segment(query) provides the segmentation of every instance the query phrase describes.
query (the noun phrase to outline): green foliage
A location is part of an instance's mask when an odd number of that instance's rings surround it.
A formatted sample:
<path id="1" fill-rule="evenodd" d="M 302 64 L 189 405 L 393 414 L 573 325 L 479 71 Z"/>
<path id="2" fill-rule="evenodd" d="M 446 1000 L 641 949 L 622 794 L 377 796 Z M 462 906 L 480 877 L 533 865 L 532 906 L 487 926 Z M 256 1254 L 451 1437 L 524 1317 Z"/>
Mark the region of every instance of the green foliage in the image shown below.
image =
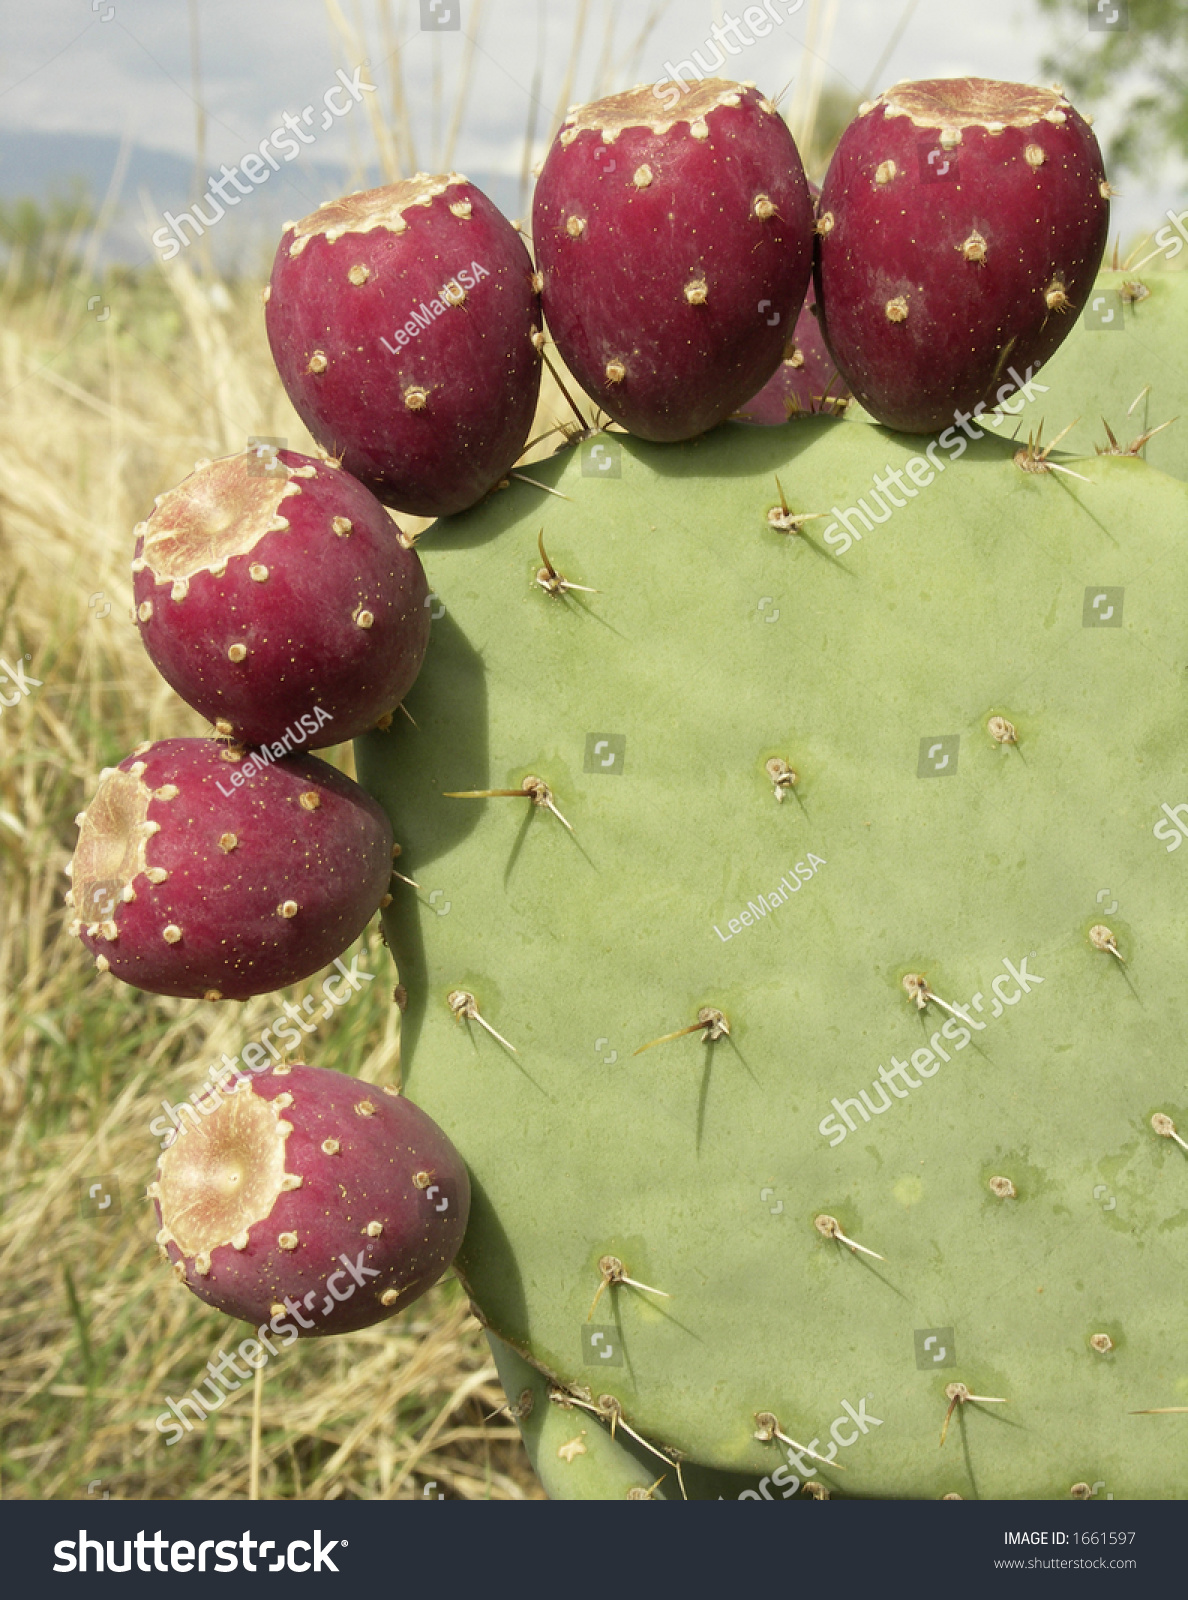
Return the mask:
<path id="1" fill-rule="evenodd" d="M 834 1493 L 863 1496 L 1066 1497 L 1074 1484 L 1103 1482 L 1117 1498 L 1185 1493 L 1181 1419 L 1130 1413 L 1188 1402 L 1178 1329 L 1188 1207 L 1188 1157 L 1149 1122 L 1161 1110 L 1188 1125 L 1180 1058 L 1187 854 L 1172 853 L 1152 828 L 1188 796 L 1181 622 L 1188 609 L 1188 487 L 1135 458 L 1093 457 L 1065 472 L 1022 470 L 1011 442 L 988 436 L 945 468 L 844 553 L 831 523 L 929 442 L 816 418 L 773 430 L 726 426 L 690 444 L 658 446 L 603 435 L 603 449 L 621 448 L 621 476 L 602 475 L 587 443 L 530 469 L 559 499 L 522 480 L 426 533 L 420 548 L 444 607 L 405 717 L 356 746 L 361 779 L 389 809 L 408 877 L 384 918 L 407 997 L 402 1046 L 408 1092 L 450 1132 L 474 1175 L 472 1223 L 457 1266 L 481 1314 L 501 1340 L 577 1399 L 612 1395 L 636 1435 L 699 1466 L 757 1479 L 786 1464 L 782 1444 L 757 1439 L 756 1413 L 772 1412 L 791 1439 L 839 1458 L 818 1472 Z M 447 799 L 448 792 L 514 789 L 542 777 L 566 822 L 525 798 Z M 769 525 L 778 474 L 793 512 L 827 514 L 789 535 Z M 548 594 L 537 582 L 540 526 L 555 572 L 598 593 Z M 960 1405 L 941 1447 L 949 1383 L 1007 1404 Z M 612 1283 L 589 1316 L 607 1254 L 646 1289 Z M 461 989 L 516 1053 L 447 1003 Z M 711 1043 L 695 1022 L 703 1006 L 724 1012 L 730 1033 Z M 778 756 L 799 775 L 781 802 L 764 765 Z M 857 1253 L 814 1226 L 820 1215 L 886 1261 Z M 917 1010 L 902 981 L 915 972 L 938 997 Z M 600 1422 L 562 1408 L 565 1439 Z M 1009 718 L 1019 743 L 995 742 L 990 717 Z M 1125 963 L 1089 938 L 1108 923 Z M 585 1492 L 550 1463 L 550 1492 Z M 965 1028 L 941 1004 L 967 1008 Z"/>
<path id="2" fill-rule="evenodd" d="M 11 290 L 20 295 L 27 295 L 54 284 L 62 274 L 75 270 L 78 264 L 77 252 L 85 231 L 95 223 L 95 213 L 84 185 L 77 181 L 63 194 L 51 194 L 43 200 L 23 196 L 0 202 L 0 270 L 7 279 Z"/>
<path id="3" fill-rule="evenodd" d="M 1060 46 L 1043 59 L 1043 72 L 1055 74 L 1080 110 L 1093 110 L 1124 81 L 1129 92 L 1124 104 L 1124 121 L 1107 149 L 1107 168 L 1113 175 L 1126 171 L 1147 176 L 1151 150 L 1170 148 L 1188 156 L 1188 7 L 1183 0 L 1129 0 L 1128 27 L 1114 31 L 1086 32 L 1086 0 L 1039 0 L 1040 9 L 1059 18 L 1063 28 Z M 1107 16 L 1115 12 L 1112 2 L 1105 7 Z"/>
<path id="4" fill-rule="evenodd" d="M 834 150 L 842 134 L 857 113 L 861 97 L 850 89 L 831 82 L 823 87 L 811 128 L 799 147 L 806 172 L 811 180 L 820 183 L 823 179 Z"/>

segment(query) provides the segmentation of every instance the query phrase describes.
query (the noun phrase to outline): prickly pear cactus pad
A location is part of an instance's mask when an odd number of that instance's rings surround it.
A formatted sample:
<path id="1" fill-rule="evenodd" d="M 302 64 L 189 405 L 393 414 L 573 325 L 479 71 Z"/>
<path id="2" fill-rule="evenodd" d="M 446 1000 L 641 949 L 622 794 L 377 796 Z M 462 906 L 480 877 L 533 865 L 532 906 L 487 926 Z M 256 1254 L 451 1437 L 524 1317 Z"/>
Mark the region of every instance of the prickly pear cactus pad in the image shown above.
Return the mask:
<path id="1" fill-rule="evenodd" d="M 1135 458 L 1028 455 L 1006 439 L 917 438 L 809 417 L 788 430 L 729 425 L 688 444 L 658 446 L 603 433 L 532 467 L 558 497 L 521 481 L 424 534 L 420 553 L 443 606 L 404 719 L 357 742 L 361 780 L 389 811 L 407 875 L 384 919 L 406 1000 L 403 1045 L 407 1090 L 456 1142 L 474 1180 L 471 1225 L 456 1263 L 483 1319 L 572 1401 L 573 1434 L 612 1423 L 659 1451 L 789 1493 L 937 1497 L 1181 1496 L 1187 1489 L 1182 1418 L 1133 1413 L 1188 1402 L 1182 1302 L 1188 1220 L 1188 1157 L 1159 1116 L 1188 1136 L 1183 1062 L 1188 790 L 1185 690 L 1188 488 Z"/>
<path id="2" fill-rule="evenodd" d="M 1050 419 L 1073 422 L 1062 447 L 1078 454 L 1092 454 L 1099 449 L 1135 450 L 1135 441 L 1150 436 L 1140 447 L 1146 460 L 1164 472 L 1188 479 L 1188 272 L 1161 270 L 1156 262 L 1139 269 L 1102 271 L 1073 330 L 1033 383 L 1038 406 Z"/>

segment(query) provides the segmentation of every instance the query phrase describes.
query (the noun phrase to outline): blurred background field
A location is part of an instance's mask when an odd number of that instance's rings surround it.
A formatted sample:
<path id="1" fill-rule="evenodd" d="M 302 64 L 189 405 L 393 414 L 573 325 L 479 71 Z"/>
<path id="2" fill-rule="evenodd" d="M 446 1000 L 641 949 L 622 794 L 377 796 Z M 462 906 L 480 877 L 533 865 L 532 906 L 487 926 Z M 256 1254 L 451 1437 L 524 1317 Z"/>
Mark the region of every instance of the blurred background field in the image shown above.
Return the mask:
<path id="1" fill-rule="evenodd" d="M 245 1384 L 201 1429 L 169 1448 L 153 1419 L 204 1377 L 206 1361 L 248 1333 L 180 1288 L 156 1253 L 152 1207 L 144 1197 L 161 1142 L 149 1124 L 196 1086 L 221 1052 L 234 1056 L 288 1000 L 317 992 L 319 979 L 238 1007 L 140 994 L 96 973 L 78 943 L 66 936 L 65 876 L 79 812 L 102 770 L 143 740 L 210 732 L 151 668 L 130 617 L 132 528 L 198 458 L 240 451 L 252 435 L 314 449 L 283 394 L 267 349 L 259 300 L 272 250 L 249 241 L 238 266 L 202 247 L 160 266 L 146 244 L 130 265 L 112 258 L 112 228 L 131 225 L 118 164 L 105 191 L 69 183 L 20 198 L 0 190 L 0 656 L 23 664 L 30 691 L 0 713 L 0 1172 L 0 1493 L 9 1498 L 469 1497 L 540 1498 L 479 1328 L 452 1278 L 398 1317 L 365 1333 L 298 1343 L 269 1364 L 255 1392 Z M 448 168 L 475 106 L 475 73 L 500 22 L 500 4 L 474 0 L 451 70 L 418 78 L 397 46 L 411 25 L 391 4 L 349 13 L 327 0 L 326 70 L 371 56 L 381 88 L 334 187 L 317 188 L 297 216 L 340 190 L 407 174 L 416 161 Z M 526 128 L 501 168 L 501 204 L 526 217 L 532 171 L 569 104 L 660 74 L 673 37 L 671 5 L 631 14 L 611 0 L 565 6 L 569 40 L 549 81 L 538 52 Z M 736 70 L 778 94 L 815 179 L 867 86 L 832 68 L 850 49 L 840 0 L 805 6 L 793 83 L 768 81 L 764 61 Z M 377 1083 L 400 1081 L 395 972 L 374 926 L 351 953 L 376 978 L 320 1027 L 306 1058 Z M 911 43 L 915 1 L 886 8 L 868 65 L 896 77 L 929 75 L 927 41 Z M 719 6 L 677 5 L 685 54 L 701 45 Z M 569 415 L 553 384 L 546 384 L 536 434 Z M 201 56 L 190 33 L 193 106 L 202 106 Z M 1173 5 L 1169 39 L 1188 38 L 1183 5 Z M 202 115 L 197 115 L 197 172 L 207 169 Z M 348 747 L 323 754 L 352 773 Z"/>

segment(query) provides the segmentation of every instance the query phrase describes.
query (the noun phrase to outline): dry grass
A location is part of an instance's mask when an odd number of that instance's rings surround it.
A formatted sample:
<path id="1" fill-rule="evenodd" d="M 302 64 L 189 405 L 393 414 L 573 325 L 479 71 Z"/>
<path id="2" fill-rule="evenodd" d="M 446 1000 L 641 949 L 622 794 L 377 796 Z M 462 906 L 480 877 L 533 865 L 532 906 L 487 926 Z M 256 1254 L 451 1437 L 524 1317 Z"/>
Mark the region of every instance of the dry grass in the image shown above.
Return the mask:
<path id="1" fill-rule="evenodd" d="M 208 731 L 155 674 L 129 616 L 132 527 L 197 458 L 241 449 L 250 434 L 286 436 L 292 448 L 312 450 L 279 386 L 264 339 L 258 286 L 203 285 L 179 260 L 165 283 L 112 278 L 102 287 L 111 314 L 100 324 L 66 288 L 0 307 L 0 539 L 5 577 L 1 653 L 43 684 L 0 715 L 0 995 L 0 1118 L 4 1130 L 0 1321 L 0 1468 L 7 1497 L 67 1498 L 106 1493 L 125 1498 L 418 1497 L 426 1481 L 465 1498 L 521 1498 L 540 1495 L 513 1424 L 488 1417 L 504 1402 L 485 1343 L 453 1280 L 380 1328 L 330 1340 L 301 1341 L 268 1365 L 260 1387 L 257 1443 L 246 1384 L 207 1424 L 170 1448 L 153 1422 L 167 1401 L 198 1385 L 207 1361 L 248 1333 L 177 1286 L 155 1250 L 152 1209 L 143 1197 L 160 1145 L 148 1127 L 164 1095 L 180 1101 L 222 1050 L 234 1055 L 281 1006 L 313 985 L 225 1007 L 144 995 L 99 975 L 66 929 L 64 868 L 74 847 L 73 817 L 91 795 L 100 769 L 119 761 L 138 741 Z M 390 961 L 373 928 L 361 940 L 362 967 L 378 976 L 311 1040 L 310 1059 L 379 1083 L 398 1077 L 398 1040 Z M 121 1208 L 83 1214 L 82 1189 L 115 1175 Z M 331 757 L 351 770 L 347 747 Z"/>

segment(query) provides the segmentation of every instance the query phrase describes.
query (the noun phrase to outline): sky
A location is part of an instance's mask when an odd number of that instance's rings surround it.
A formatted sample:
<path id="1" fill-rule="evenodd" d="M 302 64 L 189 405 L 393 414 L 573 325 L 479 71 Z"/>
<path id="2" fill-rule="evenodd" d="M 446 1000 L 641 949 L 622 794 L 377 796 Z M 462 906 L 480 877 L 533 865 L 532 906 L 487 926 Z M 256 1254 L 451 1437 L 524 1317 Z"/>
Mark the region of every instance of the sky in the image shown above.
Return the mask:
<path id="1" fill-rule="evenodd" d="M 415 148 L 399 150 L 405 165 L 504 176 L 501 202 L 518 197 L 527 126 L 534 121 L 538 161 L 564 104 L 665 75 L 665 66 L 707 46 L 712 21 L 747 10 L 741 0 L 44 0 L 30 7 L 8 0 L 0 25 L 0 177 L 10 195 L 24 168 L 43 187 L 55 161 L 68 166 L 79 141 L 105 138 L 190 163 L 209 173 L 251 151 L 288 115 L 298 118 L 311 105 L 310 138 L 292 172 L 299 208 L 304 167 L 309 210 L 326 196 L 321 172 L 329 163 L 362 176 L 376 171 L 375 107 L 389 108 L 393 64 L 401 63 Z M 1056 41 L 1053 21 L 1028 0 L 774 0 L 771 9 L 787 15 L 766 40 L 738 54 L 724 75 L 755 80 L 770 95 L 792 84 L 781 106 L 788 111 L 812 73 L 859 94 L 903 78 L 974 75 L 1043 83 L 1040 60 Z M 1130 182 L 1114 218 L 1122 231 L 1153 224 L 1175 196 L 1176 175 L 1160 170 L 1147 190 Z M 376 93 L 358 91 L 341 114 L 324 112 L 324 95 L 359 68 Z M 31 160 L 29 136 L 72 135 L 45 142 L 46 160 Z M 460 93 L 465 102 L 451 147 L 448 131 Z M 1110 110 L 1102 108 L 1097 127 L 1108 134 Z M 583 16 L 580 50 L 572 61 L 571 48 Z M 158 205 L 185 196 L 153 196 Z M 200 197 L 206 180 L 193 176 Z"/>

